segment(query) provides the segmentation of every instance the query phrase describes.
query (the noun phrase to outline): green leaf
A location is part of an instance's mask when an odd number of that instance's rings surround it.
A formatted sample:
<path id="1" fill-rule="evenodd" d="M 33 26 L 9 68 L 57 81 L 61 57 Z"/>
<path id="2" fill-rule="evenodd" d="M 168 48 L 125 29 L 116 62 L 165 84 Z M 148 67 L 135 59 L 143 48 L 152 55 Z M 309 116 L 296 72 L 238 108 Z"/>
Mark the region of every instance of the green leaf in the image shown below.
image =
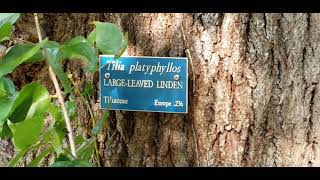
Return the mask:
<path id="1" fill-rule="evenodd" d="M 16 165 L 25 154 L 27 153 L 28 149 L 26 149 L 21 151 L 17 154 L 17 155 L 12 158 L 8 165 L 10 167 L 15 167 Z"/>
<path id="2" fill-rule="evenodd" d="M 76 160 L 72 161 L 58 161 L 54 163 L 51 165 L 49 166 L 52 167 L 93 167 L 93 164 L 91 162 L 83 160 Z"/>
<path id="3" fill-rule="evenodd" d="M 58 106 L 52 103 L 51 105 L 50 103 L 49 111 L 52 117 L 56 124 L 57 121 L 58 122 L 64 123 L 63 115 L 61 111 L 61 108 Z"/>
<path id="4" fill-rule="evenodd" d="M 66 127 L 65 127 L 64 123 L 59 122 L 55 122 L 55 124 L 53 134 L 52 145 L 56 153 L 58 154 L 62 153 L 62 150 L 63 140 L 67 133 L 66 131 Z"/>
<path id="5" fill-rule="evenodd" d="M 53 128 L 51 128 L 47 130 L 42 134 L 42 137 L 43 143 L 48 144 L 52 141 L 53 132 Z"/>
<path id="6" fill-rule="evenodd" d="M 98 21 L 94 22 L 94 23 L 96 27 L 96 45 L 97 47 L 102 53 L 107 54 L 115 55 L 118 54 L 118 53 L 121 48 L 123 36 L 123 34 L 121 31 L 115 24 L 102 22 L 96 22 Z"/>
<path id="7" fill-rule="evenodd" d="M 86 151 L 85 150 L 91 147 L 88 146 L 92 146 L 90 144 L 92 143 L 92 139 L 86 139 L 85 135 L 84 134 L 80 134 L 76 136 L 74 140 L 75 140 L 75 144 L 77 148 L 77 158 L 80 159 L 84 159 L 79 157 L 86 157 L 87 154 L 90 153 L 90 150 Z M 67 145 L 69 146 L 65 149 L 70 149 L 70 145 Z M 72 159 L 72 158 L 73 157 L 69 158 Z"/>
<path id="8" fill-rule="evenodd" d="M 76 112 L 77 106 L 75 101 L 67 101 L 65 104 L 68 114 L 70 118 L 70 120 L 73 120 L 76 116 Z"/>
<path id="9" fill-rule="evenodd" d="M 4 138 L 7 137 L 12 138 L 12 133 L 7 123 L 7 120 L 5 120 L 1 123 L 0 124 L 0 138 Z"/>
<path id="10" fill-rule="evenodd" d="M 89 44 L 85 38 L 81 36 L 77 36 L 64 44 L 60 48 L 64 55 L 69 59 L 79 59 L 83 60 L 87 67 L 86 66 L 86 70 L 90 72 L 94 72 L 98 63 L 98 59 L 95 51 L 93 47 Z"/>
<path id="11" fill-rule="evenodd" d="M 55 49 L 56 48 L 60 48 L 60 44 L 58 42 L 54 41 L 49 41 L 43 46 L 46 48 L 50 48 Z M 61 53 L 60 55 L 62 55 Z"/>
<path id="12" fill-rule="evenodd" d="M 94 151 L 95 140 L 93 139 L 86 139 L 81 145 L 78 149 L 77 152 L 77 158 L 84 160 L 90 160 Z"/>
<path id="13" fill-rule="evenodd" d="M 30 146 L 29 148 L 19 151 L 17 155 L 14 156 L 11 160 L 8 165 L 8 167 L 15 167 L 20 160 L 24 157 L 26 153 L 34 149 L 38 148 L 41 144 L 40 143 L 33 146 Z"/>
<path id="14" fill-rule="evenodd" d="M 10 22 L 6 22 L 8 23 L 4 23 L 1 27 L 0 25 L 0 43 L 5 40 L 6 40 L 11 36 L 12 30 L 12 26 Z"/>
<path id="15" fill-rule="evenodd" d="M 94 85 L 90 83 L 86 83 L 84 89 L 83 93 L 82 91 L 83 96 L 92 96 L 94 92 Z"/>
<path id="16" fill-rule="evenodd" d="M 59 161 L 55 162 L 48 167 L 70 167 L 70 166 L 72 162 L 70 161 Z"/>
<path id="17" fill-rule="evenodd" d="M 0 108 L 1 106 L 0 115 L 0 124 L 8 114 L 10 111 L 16 96 L 16 92 L 15 87 L 12 81 L 4 77 L 0 77 Z"/>
<path id="18" fill-rule="evenodd" d="M 62 129 L 54 127 L 47 130 L 43 135 L 43 143 L 47 144 L 51 144 L 53 149 L 58 155 L 62 153 L 63 152 L 62 147 L 62 142 L 65 135 L 65 134 Z"/>
<path id="19" fill-rule="evenodd" d="M 40 134 L 42 129 L 44 125 L 44 117 L 39 116 L 35 116 L 27 119 L 22 122 L 18 123 L 11 123 L 9 120 L 8 123 L 13 135 L 13 142 L 16 148 L 17 148 L 21 150 L 25 149 L 37 143 L 40 139 Z"/>
<path id="20" fill-rule="evenodd" d="M 96 29 L 94 29 L 89 35 L 87 38 L 87 42 L 92 46 L 93 46 L 96 40 Z"/>
<path id="21" fill-rule="evenodd" d="M 55 130 L 53 134 L 52 145 L 54 149 L 57 154 L 61 154 L 63 152 L 62 148 L 63 142 L 63 140 L 66 134 L 61 128 L 55 128 Z"/>
<path id="22" fill-rule="evenodd" d="M 85 140 L 85 138 L 83 134 L 80 134 L 76 136 L 75 139 L 75 145 L 78 146 L 82 144 Z"/>
<path id="23" fill-rule="evenodd" d="M 70 166 L 71 167 L 94 167 L 94 166 L 90 161 L 82 160 L 76 160 L 72 161 L 72 162 Z"/>
<path id="24" fill-rule="evenodd" d="M 59 107 L 55 105 L 51 104 L 50 108 L 49 109 L 50 113 L 54 120 L 54 124 L 51 135 L 51 143 L 55 151 L 58 155 L 62 153 L 62 149 L 63 141 L 64 138 L 67 133 L 67 131 L 64 120 L 63 119 L 63 115 Z"/>
<path id="25" fill-rule="evenodd" d="M 71 161 L 71 157 L 70 159 L 67 155 L 63 154 L 59 154 L 55 160 L 55 162 L 64 161 Z"/>
<path id="26" fill-rule="evenodd" d="M 5 23 L 10 22 L 12 24 L 14 24 L 20 16 L 20 13 L 0 13 L 0 26 Z"/>
<path id="27" fill-rule="evenodd" d="M 26 51 L 20 48 L 15 47 L 17 46 L 12 47 L 2 60 L 0 62 L 0 77 L 1 77 L 11 72 L 18 66 L 35 55 L 46 42 L 47 44 L 48 39 L 45 39 L 40 43 L 30 49 Z"/>
<path id="28" fill-rule="evenodd" d="M 32 116 L 37 116 L 44 117 L 45 113 L 48 109 L 50 104 L 50 98 L 49 93 L 46 88 L 37 83 L 32 82 L 23 87 L 19 93 L 18 94 L 14 102 L 11 110 L 8 116 L 8 119 L 13 123 L 17 123 L 21 122 L 25 119 L 28 119 L 34 117 Z"/>
<path id="29" fill-rule="evenodd" d="M 11 80 L 4 77 L 0 77 L 0 98 L 5 98 L 9 96 L 11 96 L 15 94 L 15 87 L 12 81 Z"/>
<path id="30" fill-rule="evenodd" d="M 119 54 L 115 55 L 115 59 L 117 59 L 122 56 L 126 49 L 127 49 L 128 43 L 128 32 L 125 33 L 125 38 L 124 36 L 121 46 L 121 48 Z"/>
<path id="31" fill-rule="evenodd" d="M 67 76 L 62 67 L 60 63 L 60 61 L 63 57 L 61 52 L 60 51 L 59 46 L 60 46 L 59 44 L 55 42 L 51 42 L 52 44 L 50 48 L 46 48 L 46 54 L 48 63 L 50 64 L 53 70 L 58 77 L 63 87 L 64 87 L 64 91 L 67 93 L 74 94 L 72 93 L 71 82 L 70 80 Z M 56 43 L 56 45 L 53 44 Z"/>
<path id="32" fill-rule="evenodd" d="M 44 56 L 43 56 L 41 51 L 38 51 L 37 53 L 23 63 L 32 63 L 43 62 L 41 61 L 45 60 Z"/>
<path id="33" fill-rule="evenodd" d="M 40 164 L 43 159 L 44 161 L 44 158 L 48 156 L 53 150 L 51 147 L 46 149 L 38 155 L 32 162 L 28 164 L 28 167 L 36 167 Z"/>
<path id="34" fill-rule="evenodd" d="M 22 44 L 18 44 L 12 47 L 15 54 L 16 53 L 21 53 L 26 52 L 30 50 L 36 46 L 35 44 L 28 43 L 24 43 Z M 36 52 L 32 57 L 31 57 L 26 60 L 25 63 L 30 63 L 39 62 L 43 60 L 44 59 L 42 54 L 41 51 Z"/>
<path id="35" fill-rule="evenodd" d="M 44 60 L 45 60 L 45 58 L 43 52 L 39 50 L 38 52 L 37 52 L 31 57 L 24 62 L 25 63 L 35 63 L 40 62 Z M 26 51 L 36 46 L 36 44 L 20 44 L 18 45 L 22 45 L 26 46 L 27 49 L 24 51 Z M 45 43 L 43 47 L 45 47 L 46 44 Z M 49 43 L 49 42 L 50 41 L 46 42 Z M 28 47 L 29 45 L 29 49 Z"/>
<path id="36" fill-rule="evenodd" d="M 110 106 L 109 106 L 107 111 L 106 111 L 101 119 L 97 122 L 95 126 L 92 130 L 91 133 L 96 136 L 97 136 L 105 125 L 109 116 L 110 112 L 109 110 Z"/>
<path id="37" fill-rule="evenodd" d="M 15 87 L 12 81 L 4 77 L 0 77 L 0 108 L 1 106 L 0 113 L 0 137 L 8 137 L 12 136 L 11 132 L 7 124 L 7 117 L 13 105 L 14 101 L 16 97 L 16 92 Z"/>

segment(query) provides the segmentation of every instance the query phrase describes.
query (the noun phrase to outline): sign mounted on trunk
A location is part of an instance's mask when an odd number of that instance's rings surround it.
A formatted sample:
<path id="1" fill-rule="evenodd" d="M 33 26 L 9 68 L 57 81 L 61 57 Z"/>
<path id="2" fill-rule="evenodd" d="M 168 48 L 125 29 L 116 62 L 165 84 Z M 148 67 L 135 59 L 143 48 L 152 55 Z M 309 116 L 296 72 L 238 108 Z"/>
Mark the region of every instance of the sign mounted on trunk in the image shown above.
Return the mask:
<path id="1" fill-rule="evenodd" d="M 101 55 L 99 59 L 100 65 L 100 107 L 103 109 L 107 109 L 110 102 L 110 109 L 113 110 L 138 111 L 153 112 L 181 113 L 187 113 L 188 101 L 187 93 L 188 87 L 188 62 L 187 58 L 181 57 L 145 57 L 123 56 L 116 60 L 113 56 Z"/>

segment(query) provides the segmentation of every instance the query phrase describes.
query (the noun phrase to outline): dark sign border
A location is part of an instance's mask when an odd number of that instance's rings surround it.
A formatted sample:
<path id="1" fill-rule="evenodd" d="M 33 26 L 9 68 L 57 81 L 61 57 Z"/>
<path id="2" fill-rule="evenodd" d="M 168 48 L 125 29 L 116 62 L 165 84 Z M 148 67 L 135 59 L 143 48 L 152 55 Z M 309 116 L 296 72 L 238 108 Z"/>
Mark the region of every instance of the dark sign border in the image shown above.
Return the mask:
<path id="1" fill-rule="evenodd" d="M 156 112 L 161 113 L 180 114 L 188 114 L 188 76 L 188 61 L 189 61 L 187 57 L 163 57 L 145 56 L 134 56 L 124 55 L 126 56 L 121 56 L 120 59 L 123 57 L 127 57 L 146 58 L 152 58 L 163 59 L 161 58 L 170 59 L 185 59 L 186 61 L 186 86 L 185 90 L 186 100 L 186 104 L 185 111 L 183 112 L 162 111 L 154 111 L 142 110 L 124 109 L 114 109 L 110 107 L 109 109 L 111 110 L 120 110 L 124 111 L 141 112 Z M 99 100 L 100 100 L 99 104 L 99 108 L 102 109 L 107 109 L 109 108 L 102 108 L 101 105 L 102 96 L 101 91 L 101 83 L 102 79 L 101 72 L 102 67 L 101 66 L 101 57 L 115 57 L 112 55 L 99 55 L 99 94 Z"/>

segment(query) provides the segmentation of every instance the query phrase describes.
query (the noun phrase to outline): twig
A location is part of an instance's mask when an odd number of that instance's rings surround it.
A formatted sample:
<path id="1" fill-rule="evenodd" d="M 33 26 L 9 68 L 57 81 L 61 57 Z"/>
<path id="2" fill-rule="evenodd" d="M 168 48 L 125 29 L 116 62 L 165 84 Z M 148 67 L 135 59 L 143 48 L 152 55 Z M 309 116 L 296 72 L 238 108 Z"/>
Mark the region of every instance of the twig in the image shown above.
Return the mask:
<path id="1" fill-rule="evenodd" d="M 191 66 L 192 70 L 192 80 L 193 84 L 192 91 L 194 94 L 195 82 L 195 76 L 193 63 L 189 48 L 187 47 L 187 43 L 184 31 L 183 25 L 181 26 L 183 38 L 184 44 L 186 48 L 186 49 L 185 51 L 188 57 L 188 58 L 190 61 Z"/>
<path id="2" fill-rule="evenodd" d="M 80 97 L 85 104 L 87 108 L 89 111 L 90 116 L 92 120 L 92 127 L 95 127 L 96 123 L 95 116 L 94 118 L 93 112 L 88 101 L 81 93 L 76 82 L 73 81 L 71 77 L 70 79 L 72 83 L 75 88 L 75 91 Z M 96 139 L 94 145 L 94 150 L 96 153 L 98 166 L 101 167 L 101 159 L 98 149 L 98 144 L 97 146 L 98 139 Z M 91 133 L 90 134 L 92 137 Z"/>
<path id="3" fill-rule="evenodd" d="M 87 99 L 82 95 L 78 86 L 76 82 L 72 80 L 74 79 L 70 78 L 69 78 L 73 85 L 75 89 L 75 93 L 79 95 L 82 100 L 85 104 L 89 111 L 89 114 L 92 120 L 92 123 L 93 127 L 95 126 L 96 122 L 95 118 L 94 117 L 93 112 Z"/>
<path id="4" fill-rule="evenodd" d="M 71 150 L 71 154 L 76 158 L 76 151 L 74 139 L 70 119 L 68 115 L 67 109 L 66 109 L 64 101 L 60 87 L 55 74 L 51 66 L 49 64 L 49 75 L 54 85 L 56 92 L 57 97 L 58 95 L 58 100 L 61 106 L 62 111 L 63 113 L 67 128 L 68 132 L 68 136 Z M 38 36 L 40 42 L 42 41 L 42 37 L 40 29 L 39 22 L 37 14 L 38 13 L 34 13 L 35 22 Z"/>
<path id="5" fill-rule="evenodd" d="M 192 84 L 193 82 L 192 92 L 194 95 L 195 83 L 195 76 L 193 63 L 189 48 L 188 47 L 186 39 L 184 30 L 183 25 L 183 21 L 181 27 L 182 32 L 184 45 L 186 48 L 185 52 L 188 57 L 188 58 L 190 61 L 191 66 L 192 70 Z M 198 146 L 197 142 L 196 135 L 194 127 L 194 120 L 191 120 L 191 127 L 192 131 L 195 144 L 195 148 L 197 159 L 199 159 Z M 199 163 L 198 161 L 198 165 L 199 167 Z"/>
<path id="6" fill-rule="evenodd" d="M 96 123 L 96 121 L 94 117 L 93 112 L 88 101 L 85 97 L 83 97 L 78 87 L 76 85 L 76 89 L 77 93 L 81 98 L 85 104 L 89 111 L 90 116 L 92 120 L 93 126 L 94 127 Z"/>
<path id="7" fill-rule="evenodd" d="M 11 39 L 17 41 L 25 43 L 34 44 L 35 46 L 35 43 L 25 40 L 12 37 L 11 38 Z"/>

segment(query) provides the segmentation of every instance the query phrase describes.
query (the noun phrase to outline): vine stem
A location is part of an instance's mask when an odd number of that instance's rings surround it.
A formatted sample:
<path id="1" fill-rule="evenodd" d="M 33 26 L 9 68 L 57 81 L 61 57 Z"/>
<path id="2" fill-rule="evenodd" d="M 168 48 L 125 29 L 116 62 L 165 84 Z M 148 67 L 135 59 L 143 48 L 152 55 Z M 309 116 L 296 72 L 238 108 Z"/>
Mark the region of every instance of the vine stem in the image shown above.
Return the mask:
<path id="1" fill-rule="evenodd" d="M 94 118 L 93 112 L 88 101 L 81 93 L 76 82 L 73 81 L 71 77 L 70 79 L 72 83 L 75 88 L 75 92 L 78 94 L 83 101 L 87 107 L 92 120 L 92 127 L 95 127 L 96 123 L 95 116 Z M 94 145 L 94 149 L 96 153 L 96 155 L 98 167 L 101 167 L 101 158 L 98 148 L 98 139 L 96 139 Z"/>
<path id="2" fill-rule="evenodd" d="M 71 125 L 70 119 L 68 115 L 67 109 L 66 109 L 64 100 L 58 81 L 54 72 L 51 66 L 49 64 L 49 75 L 54 85 L 58 99 L 59 103 L 60 103 L 61 107 L 64 117 L 68 132 L 68 136 L 71 150 L 71 154 L 76 158 L 76 150 L 75 146 L 74 137 Z M 34 13 L 34 17 L 39 41 L 40 43 L 42 41 L 42 37 L 40 27 L 37 13 Z"/>

